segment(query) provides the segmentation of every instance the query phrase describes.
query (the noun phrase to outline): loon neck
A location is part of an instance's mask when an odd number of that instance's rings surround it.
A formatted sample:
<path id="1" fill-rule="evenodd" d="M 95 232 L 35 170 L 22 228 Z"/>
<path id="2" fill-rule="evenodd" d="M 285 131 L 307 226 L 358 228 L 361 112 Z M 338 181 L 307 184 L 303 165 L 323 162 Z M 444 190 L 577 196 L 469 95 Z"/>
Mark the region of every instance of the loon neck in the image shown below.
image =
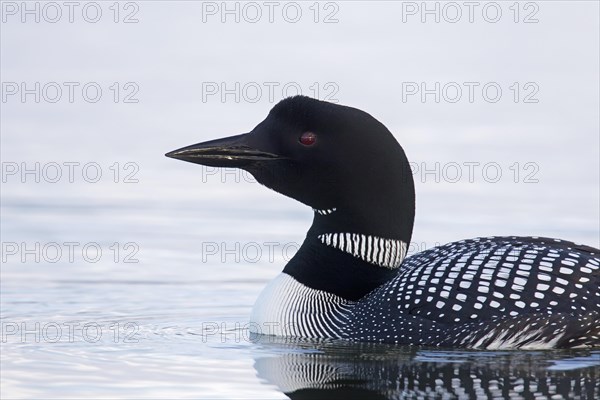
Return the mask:
<path id="1" fill-rule="evenodd" d="M 285 267 L 283 271 L 310 288 L 326 291 L 348 300 L 358 300 L 396 275 L 411 240 L 415 211 L 415 201 L 414 184 L 409 164 L 401 148 L 399 153 L 394 153 L 387 158 L 388 162 L 384 163 L 379 158 L 377 167 L 355 177 L 354 184 L 347 186 L 348 191 L 337 196 L 330 208 L 315 209 L 313 223 L 300 249 Z"/>
<path id="2" fill-rule="evenodd" d="M 283 271 L 302 284 L 314 289 L 321 290 L 351 301 L 358 300 L 396 275 L 399 267 L 406 254 L 411 233 L 402 236 L 402 227 L 395 226 L 396 230 L 375 230 L 372 224 L 360 226 L 360 219 L 349 215 L 344 215 L 344 209 L 337 208 L 325 210 L 315 210 L 315 218 L 302 245 L 294 257 L 288 262 Z"/>
<path id="3" fill-rule="evenodd" d="M 291 276 L 300 283 L 310 288 L 327 292 L 338 296 L 344 299 L 355 301 L 363 297 L 371 291 L 392 278 L 398 272 L 394 269 L 379 267 L 364 261 L 350 254 L 322 243 L 318 237 L 311 235 L 309 230 L 309 234 L 296 254 L 286 265 L 283 272 Z"/>

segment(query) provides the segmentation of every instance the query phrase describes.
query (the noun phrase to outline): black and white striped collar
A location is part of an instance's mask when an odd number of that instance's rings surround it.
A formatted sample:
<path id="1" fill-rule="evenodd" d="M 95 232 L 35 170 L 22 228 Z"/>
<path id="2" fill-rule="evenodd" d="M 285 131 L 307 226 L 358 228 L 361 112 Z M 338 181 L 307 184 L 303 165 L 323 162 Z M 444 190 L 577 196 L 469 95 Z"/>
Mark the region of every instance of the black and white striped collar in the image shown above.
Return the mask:
<path id="1" fill-rule="evenodd" d="M 344 232 L 346 233 L 329 233 L 318 235 L 318 239 L 324 244 L 350 254 L 366 262 L 382 267 L 393 269 L 399 268 L 406 254 L 407 248 L 407 244 L 400 240 L 388 239 L 370 235 Z"/>

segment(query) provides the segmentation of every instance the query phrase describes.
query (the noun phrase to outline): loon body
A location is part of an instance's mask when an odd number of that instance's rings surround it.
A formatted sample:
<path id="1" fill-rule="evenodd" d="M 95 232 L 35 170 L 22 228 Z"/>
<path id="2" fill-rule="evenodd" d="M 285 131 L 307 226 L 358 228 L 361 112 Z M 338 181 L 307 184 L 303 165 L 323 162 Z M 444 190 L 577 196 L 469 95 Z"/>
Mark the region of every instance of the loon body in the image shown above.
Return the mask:
<path id="1" fill-rule="evenodd" d="M 252 330 L 256 333 L 313 338 L 335 338 L 369 342 L 492 349 L 539 348 L 571 348 L 600 346 L 600 250 L 557 239 L 530 237 L 497 237 L 479 238 L 450 243 L 405 258 L 414 223 L 415 197 L 412 173 L 404 151 L 384 125 L 363 111 L 297 95 L 279 102 L 264 120 L 249 133 L 197 144 L 170 152 L 167 156 L 209 166 L 241 168 L 251 173 L 259 183 L 314 208 L 314 219 L 303 244 L 278 277 L 269 283 L 257 300 L 251 315 Z"/>

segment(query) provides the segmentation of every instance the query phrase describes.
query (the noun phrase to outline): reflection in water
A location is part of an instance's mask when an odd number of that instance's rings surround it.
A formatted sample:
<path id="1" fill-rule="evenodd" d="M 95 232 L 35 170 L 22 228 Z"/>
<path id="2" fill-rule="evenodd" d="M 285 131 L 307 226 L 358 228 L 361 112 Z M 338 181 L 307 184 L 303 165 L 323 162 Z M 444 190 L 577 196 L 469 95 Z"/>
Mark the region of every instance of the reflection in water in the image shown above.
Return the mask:
<path id="1" fill-rule="evenodd" d="M 255 368 L 259 377 L 268 383 L 276 386 L 291 399 L 386 399 L 409 398 L 482 398 L 507 399 L 525 398 L 580 399 L 600 399 L 600 350 L 538 351 L 506 351 L 490 352 L 440 349 L 417 347 L 402 347 L 387 345 L 338 341 L 282 339 L 262 336 L 253 338 L 271 354 L 275 353 L 281 355 L 255 357 Z"/>

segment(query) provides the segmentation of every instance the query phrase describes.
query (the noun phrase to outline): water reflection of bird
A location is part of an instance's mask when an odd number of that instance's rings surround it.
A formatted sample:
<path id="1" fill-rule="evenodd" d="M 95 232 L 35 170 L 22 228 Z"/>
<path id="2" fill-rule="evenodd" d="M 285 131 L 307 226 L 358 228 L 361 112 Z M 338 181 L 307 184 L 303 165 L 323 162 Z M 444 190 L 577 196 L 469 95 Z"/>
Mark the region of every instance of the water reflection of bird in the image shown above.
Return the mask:
<path id="1" fill-rule="evenodd" d="M 357 341 L 494 349 L 531 348 L 573 348 L 600 345 L 600 250 L 556 239 L 525 237 L 489 237 L 454 242 L 404 258 L 411 239 L 415 212 L 414 184 L 409 163 L 403 150 L 385 126 L 368 114 L 356 109 L 299 96 L 283 100 L 272 109 L 267 118 L 249 133 L 189 146 L 166 154 L 171 157 L 209 166 L 241 168 L 251 173 L 258 182 L 310 206 L 315 210 L 313 223 L 302 246 L 280 275 L 269 284 L 258 298 L 251 317 L 253 331 L 284 336 L 323 338 L 341 338 Z"/>
<path id="2" fill-rule="evenodd" d="M 255 358 L 255 368 L 260 379 L 269 384 L 276 386 L 291 399 L 389 399 L 412 398 L 461 399 L 491 398 L 500 399 L 534 398 L 553 399 L 600 399 L 600 385 L 597 378 L 600 373 L 600 352 L 588 350 L 570 351 L 488 352 L 445 350 L 342 341 L 302 341 L 295 339 L 283 339 L 267 338 L 263 336 L 260 342 L 263 349 L 280 355 L 263 356 Z"/>

